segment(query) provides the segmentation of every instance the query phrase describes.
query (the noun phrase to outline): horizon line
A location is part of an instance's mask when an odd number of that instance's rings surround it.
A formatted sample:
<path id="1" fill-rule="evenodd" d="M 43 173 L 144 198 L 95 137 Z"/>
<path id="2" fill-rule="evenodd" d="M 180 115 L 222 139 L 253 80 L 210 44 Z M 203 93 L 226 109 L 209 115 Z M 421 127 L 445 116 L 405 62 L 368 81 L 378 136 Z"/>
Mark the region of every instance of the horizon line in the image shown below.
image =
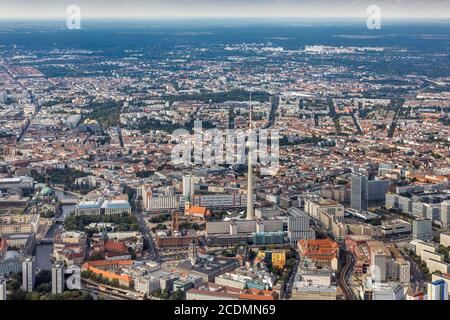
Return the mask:
<path id="1" fill-rule="evenodd" d="M 240 19 L 337 19 L 341 20 L 348 19 L 362 19 L 366 20 L 367 16 L 362 15 L 356 16 L 311 16 L 313 15 L 305 16 L 229 16 L 174 16 L 152 16 L 131 15 L 127 16 L 85 16 L 81 18 L 84 20 L 94 20 L 121 19 L 119 20 L 128 19 L 196 19 Z M 450 20 L 450 15 L 448 16 L 392 16 L 382 17 L 382 20 Z M 47 19 L 58 20 L 66 20 L 69 16 L 11 16 L 5 17 L 0 15 L 0 18 L 7 20 L 43 20 Z"/>

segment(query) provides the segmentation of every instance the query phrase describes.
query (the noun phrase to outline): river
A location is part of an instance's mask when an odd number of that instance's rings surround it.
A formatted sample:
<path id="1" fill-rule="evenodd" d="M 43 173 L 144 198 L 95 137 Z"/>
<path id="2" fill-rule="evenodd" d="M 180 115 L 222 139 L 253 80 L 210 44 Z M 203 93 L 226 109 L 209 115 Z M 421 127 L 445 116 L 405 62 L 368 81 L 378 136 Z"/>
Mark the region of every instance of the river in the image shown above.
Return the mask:
<path id="1" fill-rule="evenodd" d="M 36 245 L 35 250 L 36 264 L 36 268 L 42 270 L 51 270 L 52 263 L 50 258 L 53 250 L 53 244 L 39 244 L 41 245 Z M 47 233 L 45 238 L 53 237 L 55 233 L 62 225 L 61 223 L 54 223 L 51 227 Z M 75 196 L 58 190 L 54 190 L 56 196 L 60 199 L 72 199 L 76 198 Z M 64 218 L 69 214 L 75 209 L 75 205 L 62 205 L 62 214 Z"/>

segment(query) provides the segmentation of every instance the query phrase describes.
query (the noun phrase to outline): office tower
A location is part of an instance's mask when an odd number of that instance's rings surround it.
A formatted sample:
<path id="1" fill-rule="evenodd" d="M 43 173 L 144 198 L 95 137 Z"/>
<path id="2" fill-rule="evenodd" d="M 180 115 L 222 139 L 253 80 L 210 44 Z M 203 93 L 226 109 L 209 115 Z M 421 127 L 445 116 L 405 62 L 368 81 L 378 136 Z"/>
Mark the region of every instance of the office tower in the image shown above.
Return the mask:
<path id="1" fill-rule="evenodd" d="M 252 147 L 253 146 L 249 145 L 248 158 L 248 171 L 247 192 L 247 209 L 246 220 L 255 220 L 254 216 L 253 197 L 252 173 Z M 249 134 L 249 140 L 251 143 L 252 131 L 252 125 L 253 127 L 252 120 L 252 110 L 251 95 L 250 98 L 249 126 L 250 127 Z"/>
<path id="2" fill-rule="evenodd" d="M 59 294 L 64 292 L 65 285 L 64 276 L 64 264 L 61 262 L 56 262 L 56 263 L 52 265 L 52 293 L 55 294 Z"/>
<path id="3" fill-rule="evenodd" d="M 0 301 L 6 300 L 6 280 L 5 278 L 0 276 Z"/>
<path id="4" fill-rule="evenodd" d="M 296 244 L 298 240 L 305 239 L 309 240 L 310 239 L 315 239 L 315 231 L 310 227 L 311 221 L 311 217 L 303 211 L 298 208 L 288 208 L 288 223 L 287 227 L 288 237 L 291 244 Z"/>
<path id="5" fill-rule="evenodd" d="M 426 218 L 427 218 L 434 221 L 440 221 L 441 219 L 441 205 L 437 204 L 435 204 L 425 203 L 424 205 L 426 212 Z"/>
<path id="6" fill-rule="evenodd" d="M 389 190 L 389 184 L 390 186 L 389 180 L 368 180 L 367 194 L 368 202 L 377 202 L 384 201 L 386 196 L 386 194 Z"/>
<path id="7" fill-rule="evenodd" d="M 363 211 L 367 211 L 369 202 L 377 202 L 384 201 L 386 197 L 386 194 L 389 190 L 389 180 L 370 180 L 365 176 L 361 174 L 352 174 L 351 179 L 351 208 L 360 212 Z"/>
<path id="8" fill-rule="evenodd" d="M 448 300 L 448 285 L 445 280 L 437 280 L 431 283 L 428 283 L 428 300 Z"/>
<path id="9" fill-rule="evenodd" d="M 359 212 L 368 210 L 368 188 L 367 177 L 357 174 L 352 174 L 351 179 L 351 208 Z"/>
<path id="10" fill-rule="evenodd" d="M 370 268 L 373 280 L 376 282 L 382 282 L 386 281 L 386 257 L 384 251 L 380 250 L 374 250 L 371 255 L 371 264 Z"/>
<path id="11" fill-rule="evenodd" d="M 34 287 L 35 281 L 35 258 L 33 257 L 26 257 L 22 263 L 22 288 L 23 290 L 28 292 L 32 292 Z"/>
<path id="12" fill-rule="evenodd" d="M 417 219 L 419 220 L 414 220 L 412 224 L 412 231 L 413 239 L 424 240 L 424 241 L 433 239 L 432 238 L 432 221 L 427 219 Z"/>
<path id="13" fill-rule="evenodd" d="M 444 228 L 446 228 L 450 227 L 450 201 L 445 201 L 441 203 L 441 221 Z"/>
<path id="14" fill-rule="evenodd" d="M 183 196 L 186 201 L 188 201 L 192 200 L 193 194 L 194 196 L 195 185 L 193 177 L 190 175 L 183 175 L 182 180 L 183 178 Z"/>

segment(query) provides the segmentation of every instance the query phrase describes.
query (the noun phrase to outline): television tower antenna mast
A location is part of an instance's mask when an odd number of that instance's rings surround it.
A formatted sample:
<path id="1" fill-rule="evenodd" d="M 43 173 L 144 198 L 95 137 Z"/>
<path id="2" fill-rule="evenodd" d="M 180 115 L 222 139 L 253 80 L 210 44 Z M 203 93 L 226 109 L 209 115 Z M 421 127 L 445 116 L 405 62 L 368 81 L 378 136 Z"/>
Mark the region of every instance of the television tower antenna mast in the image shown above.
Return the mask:
<path id="1" fill-rule="evenodd" d="M 248 139 L 249 143 L 248 160 L 248 165 L 247 198 L 247 209 L 246 220 L 255 220 L 254 216 L 253 197 L 253 187 L 252 183 L 253 177 L 252 179 L 253 174 L 252 169 L 252 145 L 251 147 L 252 141 L 253 126 L 252 115 L 252 95 L 250 91 L 249 122 L 249 134 Z"/>

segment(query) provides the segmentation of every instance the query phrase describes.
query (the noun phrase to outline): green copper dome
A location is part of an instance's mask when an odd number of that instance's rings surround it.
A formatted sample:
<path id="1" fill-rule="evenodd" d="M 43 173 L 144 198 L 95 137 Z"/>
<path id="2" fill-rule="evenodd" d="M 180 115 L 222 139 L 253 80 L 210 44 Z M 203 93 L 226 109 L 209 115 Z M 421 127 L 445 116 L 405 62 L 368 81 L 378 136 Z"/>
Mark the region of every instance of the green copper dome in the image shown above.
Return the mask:
<path id="1" fill-rule="evenodd" d="M 50 188 L 47 186 L 43 188 L 40 192 L 41 196 L 52 196 L 54 193 L 54 191 Z"/>

